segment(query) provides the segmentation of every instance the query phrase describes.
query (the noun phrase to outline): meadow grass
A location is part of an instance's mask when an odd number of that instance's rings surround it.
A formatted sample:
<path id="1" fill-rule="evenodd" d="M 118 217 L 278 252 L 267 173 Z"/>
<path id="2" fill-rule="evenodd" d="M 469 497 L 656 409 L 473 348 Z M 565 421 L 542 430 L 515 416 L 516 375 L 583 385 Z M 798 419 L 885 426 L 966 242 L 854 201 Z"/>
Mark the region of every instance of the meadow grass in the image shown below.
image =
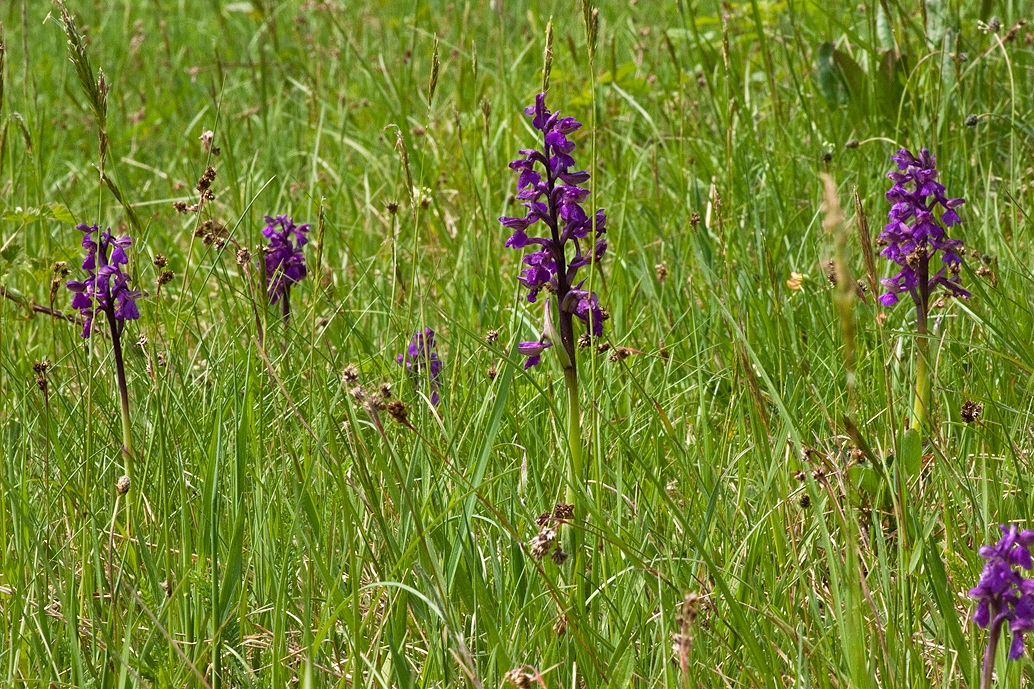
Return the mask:
<path id="1" fill-rule="evenodd" d="M 7 686 L 164 686 L 495 687 L 516 667 L 554 687 L 976 687 L 987 633 L 974 626 L 967 591 L 982 571 L 977 547 L 997 538 L 997 523 L 1028 523 L 1032 507 L 1034 316 L 1030 207 L 1034 140 L 1034 53 L 1023 1 L 897 3 L 602 2 L 591 65 L 581 5 L 568 2 L 69 2 L 93 70 L 106 75 L 108 148 L 101 164 L 92 102 L 76 74 L 57 5 L 13 0 L 0 8 L 5 48 L 0 105 L 0 426 L 4 501 L 0 516 L 0 673 Z M 526 372 L 515 343 L 537 337 L 542 316 L 515 280 L 521 263 L 497 217 L 519 213 L 510 162 L 538 139 L 522 112 L 541 88 L 545 26 L 556 25 L 548 105 L 585 123 L 575 155 L 593 173 L 594 205 L 607 208 L 609 251 L 592 276 L 608 314 L 605 344 L 581 351 L 583 477 L 569 484 L 563 374 L 554 356 Z M 864 214 L 874 239 L 886 217 L 889 156 L 901 147 L 934 151 L 950 196 L 962 196 L 963 282 L 974 298 L 940 303 L 930 317 L 935 427 L 921 446 L 904 433 L 914 394 L 915 316 L 910 306 L 835 299 L 827 259 L 868 281 L 857 225 Z M 135 457 L 126 466 L 110 339 L 35 308 L 71 312 L 57 260 L 81 280 L 78 221 L 134 236 L 130 270 L 147 296 L 125 334 Z M 308 278 L 294 287 L 288 324 L 255 293 L 255 265 L 238 266 L 235 245 L 194 236 L 205 220 L 256 255 L 266 214 L 312 223 Z M 571 493 L 586 564 L 585 599 L 572 606 L 570 566 L 529 557 L 538 517 Z M 418 328 L 433 327 L 444 366 L 440 404 L 394 360 Z M 409 429 L 355 401 L 350 389 L 385 384 L 409 406 Z M 173 202 L 198 203 L 196 183 L 209 165 L 218 171 L 202 213 L 177 214 Z M 1030 660 L 1008 662 L 1000 651 L 996 674 L 1004 687 L 1030 681 Z M 978 421 L 964 424 L 958 410 L 967 399 L 984 406 Z M 158 288 L 160 252 L 176 278 Z M 436 88 L 429 93 L 435 40 L 440 58 Z M 43 392 L 33 364 L 50 360 Z M 198 139 L 210 129 L 218 156 Z M 617 346 L 639 351 L 612 361 Z"/>

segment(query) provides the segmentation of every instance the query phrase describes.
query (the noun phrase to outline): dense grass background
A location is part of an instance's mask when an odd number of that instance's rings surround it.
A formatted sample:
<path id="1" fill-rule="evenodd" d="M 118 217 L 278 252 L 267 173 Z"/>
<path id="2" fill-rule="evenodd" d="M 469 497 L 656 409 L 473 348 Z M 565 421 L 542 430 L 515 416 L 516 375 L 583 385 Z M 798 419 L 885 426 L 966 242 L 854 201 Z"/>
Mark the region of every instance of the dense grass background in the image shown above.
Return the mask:
<path id="1" fill-rule="evenodd" d="M 1034 177 L 1034 52 L 1026 2 L 822 3 L 617 2 L 600 4 L 598 46 L 590 66 L 580 5 L 569 2 L 70 2 L 93 65 L 109 84 L 107 173 L 133 214 L 99 181 L 97 126 L 69 55 L 56 5 L 13 0 L 0 9 L 6 46 L 0 119 L 0 370 L 3 508 L 0 512 L 0 672 L 9 686 L 500 686 L 507 671 L 529 664 L 549 686 L 974 687 L 987 634 L 973 626 L 966 592 L 981 572 L 976 547 L 996 538 L 998 522 L 1028 523 L 1032 507 L 1034 316 L 1030 207 Z M 530 559 L 526 544 L 566 489 L 562 374 L 553 358 L 526 373 L 514 344 L 537 335 L 542 312 L 526 303 L 515 279 L 521 255 L 503 247 L 516 177 L 506 164 L 537 139 L 522 111 L 540 88 L 545 27 L 552 14 L 556 30 L 549 105 L 586 123 L 575 156 L 594 172 L 595 204 L 607 208 L 610 249 L 595 278 L 608 311 L 607 342 L 642 351 L 616 363 L 590 348 L 580 362 L 587 468 L 574 514 L 590 556 L 588 606 L 568 608 L 569 568 Z M 860 303 L 837 312 L 822 262 L 835 252 L 824 225 L 822 172 L 836 183 L 851 271 L 864 276 L 854 191 L 875 235 L 883 223 L 890 153 L 903 146 L 934 151 L 950 196 L 963 196 L 964 282 L 975 297 L 942 305 L 932 316 L 937 429 L 922 448 L 904 442 L 915 350 L 913 309 Z M 81 262 L 75 219 L 134 235 L 132 274 L 150 296 L 127 329 L 129 377 L 136 459 L 128 496 L 114 490 L 125 467 L 109 338 L 79 339 L 79 326 L 31 311 L 32 302 L 49 306 L 54 261 Z M 261 243 L 262 216 L 285 213 L 313 225 L 309 279 L 294 289 L 288 328 L 269 310 L 265 348 L 258 345 L 251 292 L 230 243 L 220 251 L 192 236 L 199 221 L 213 220 L 251 249 Z M 435 328 L 446 373 L 438 409 L 393 359 L 419 326 Z M 407 404 L 416 433 L 383 417 L 383 436 L 341 377 L 350 362 L 370 390 L 387 381 Z M 685 676 L 672 646 L 684 597 L 702 596 Z M 200 216 L 176 214 L 173 201 L 197 202 L 194 186 L 208 164 L 217 168 L 214 199 Z M 1007 664 L 1001 652 L 997 674 L 1014 687 L 1031 674 L 1029 659 Z M 844 326 L 854 325 L 855 393 L 848 387 Z M 985 405 L 979 423 L 963 424 L 957 412 L 966 398 Z M 155 254 L 164 254 L 177 278 L 158 290 Z M 437 90 L 427 106 L 435 34 L 441 59 Z M 45 398 L 31 367 L 45 357 L 51 361 Z M 211 128 L 221 155 L 208 156 L 198 137 Z M 849 471 L 859 441 L 871 448 L 870 461 Z M 71 295 L 60 285 L 53 307 L 67 313 Z M 407 154 L 412 190 L 395 141 L 399 131 Z"/>

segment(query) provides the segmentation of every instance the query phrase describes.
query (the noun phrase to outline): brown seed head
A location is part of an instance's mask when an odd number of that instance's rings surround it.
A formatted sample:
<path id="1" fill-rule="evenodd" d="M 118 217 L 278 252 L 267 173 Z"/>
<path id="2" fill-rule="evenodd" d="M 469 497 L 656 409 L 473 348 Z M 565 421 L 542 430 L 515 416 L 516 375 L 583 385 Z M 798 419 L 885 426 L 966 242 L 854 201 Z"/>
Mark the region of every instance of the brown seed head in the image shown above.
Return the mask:
<path id="1" fill-rule="evenodd" d="M 498 342 L 499 334 L 497 330 L 489 330 L 485 336 L 485 340 L 486 344 L 490 345 Z"/>
<path id="2" fill-rule="evenodd" d="M 165 268 L 167 264 L 168 260 L 163 254 L 159 253 L 153 257 L 153 263 L 156 267 L 161 268 Z"/>
<path id="3" fill-rule="evenodd" d="M 349 364 L 344 370 L 342 375 L 344 383 L 350 385 L 356 383 L 358 379 L 358 372 L 357 367 L 353 364 Z"/>
<path id="4" fill-rule="evenodd" d="M 158 285 L 163 285 L 168 283 L 172 281 L 175 275 L 172 270 L 164 270 L 160 275 L 158 281 Z"/>
<path id="5" fill-rule="evenodd" d="M 249 250 L 245 247 L 241 247 L 236 254 L 236 261 L 238 265 L 242 267 L 251 263 L 251 255 Z"/>
<path id="6" fill-rule="evenodd" d="M 391 418 L 401 424 L 408 424 L 408 407 L 402 400 L 394 399 L 387 404 L 387 411 Z"/>
<path id="7" fill-rule="evenodd" d="M 667 267 L 663 264 L 656 264 L 655 269 L 657 280 L 662 283 L 665 282 L 668 275 L 668 271 Z"/>
<path id="8" fill-rule="evenodd" d="M 550 549 L 556 539 L 556 530 L 548 527 L 543 527 L 538 535 L 532 538 L 529 544 L 530 554 L 535 561 L 541 561 L 550 551 Z"/>
<path id="9" fill-rule="evenodd" d="M 131 481 L 129 476 L 123 475 L 117 480 L 116 485 L 116 490 L 119 495 L 125 495 L 129 490 L 131 485 Z"/>
<path id="10" fill-rule="evenodd" d="M 564 636 L 567 630 L 568 620 L 566 614 L 561 614 L 558 619 L 553 628 L 554 631 L 557 636 Z"/>
<path id="11" fill-rule="evenodd" d="M 216 176 L 216 170 L 212 167 L 208 166 L 196 185 L 196 190 L 200 192 L 204 195 L 204 192 L 208 191 Z"/>
<path id="12" fill-rule="evenodd" d="M 977 421 L 982 411 L 982 404 L 975 403 L 968 399 L 963 404 L 960 410 L 960 415 L 963 421 L 968 424 Z"/>
<path id="13" fill-rule="evenodd" d="M 489 366 L 486 371 L 486 375 L 490 381 L 494 381 L 498 374 L 498 372 L 495 366 Z"/>
<path id="14" fill-rule="evenodd" d="M 553 517 L 560 520 L 569 520 L 574 518 L 574 506 L 563 502 L 559 502 L 554 506 Z"/>

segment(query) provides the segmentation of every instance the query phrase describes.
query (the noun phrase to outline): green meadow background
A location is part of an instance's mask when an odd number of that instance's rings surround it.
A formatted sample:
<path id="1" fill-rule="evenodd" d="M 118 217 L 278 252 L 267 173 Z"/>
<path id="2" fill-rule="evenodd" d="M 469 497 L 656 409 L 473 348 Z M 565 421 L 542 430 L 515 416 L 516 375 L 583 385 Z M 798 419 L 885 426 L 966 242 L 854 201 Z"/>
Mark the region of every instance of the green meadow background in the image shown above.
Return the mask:
<path id="1" fill-rule="evenodd" d="M 965 594 L 982 571 L 977 547 L 998 538 L 998 523 L 1030 524 L 1032 493 L 1034 55 L 1030 4 L 1016 0 L 874 0 L 865 2 L 636 0 L 600 3 L 592 54 L 580 2 L 177 0 L 68 2 L 95 80 L 102 69 L 107 87 L 106 159 L 100 164 L 97 118 L 72 62 L 58 4 L 11 0 L 0 6 L 4 45 L 0 102 L 0 469 L 0 677 L 11 687 L 499 687 L 514 668 L 548 687 L 976 687 L 986 640 Z M 591 205 L 607 209 L 608 253 L 591 278 L 609 315 L 604 345 L 579 352 L 585 467 L 569 529 L 579 529 L 588 564 L 584 601 L 572 595 L 571 565 L 531 559 L 528 543 L 567 490 L 563 372 L 551 352 L 527 372 L 515 343 L 537 338 L 543 314 L 516 281 L 521 258 L 496 218 L 521 213 L 508 163 L 539 140 L 522 112 L 540 90 L 549 17 L 555 24 L 547 105 L 583 122 L 574 157 L 593 174 Z M 916 314 L 908 303 L 879 307 L 868 284 L 897 272 L 877 256 L 873 273 L 863 259 L 886 219 L 889 156 L 901 147 L 932 150 L 950 197 L 962 196 L 963 282 L 973 298 L 939 302 L 930 317 L 936 427 L 920 445 L 903 434 L 913 395 Z M 45 311 L 71 312 L 65 279 L 82 279 L 79 221 L 133 236 L 130 272 L 146 297 L 124 335 L 135 458 L 125 465 L 110 339 Z M 292 289 L 290 323 L 255 299 L 256 270 L 237 265 L 235 242 L 256 254 L 266 214 L 312 224 L 307 279 Z M 443 367 L 440 405 L 394 359 L 418 328 L 433 327 Z M 409 407 L 410 428 L 368 410 L 349 391 L 387 384 Z M 863 300 L 839 293 L 826 276 L 830 257 L 867 286 Z M 1001 648 L 995 670 L 1003 687 L 1031 681 L 1030 657 L 1008 663 Z M 173 202 L 198 203 L 195 186 L 208 165 L 218 173 L 202 213 L 177 214 Z M 977 421 L 965 424 L 958 411 L 967 399 L 984 407 Z M 176 275 L 159 288 L 158 253 Z M 226 245 L 194 236 L 204 222 Z M 32 367 L 48 359 L 45 394 Z M 697 597 L 696 617 L 682 610 L 687 593 Z M 638 351 L 612 362 L 617 346 Z"/>

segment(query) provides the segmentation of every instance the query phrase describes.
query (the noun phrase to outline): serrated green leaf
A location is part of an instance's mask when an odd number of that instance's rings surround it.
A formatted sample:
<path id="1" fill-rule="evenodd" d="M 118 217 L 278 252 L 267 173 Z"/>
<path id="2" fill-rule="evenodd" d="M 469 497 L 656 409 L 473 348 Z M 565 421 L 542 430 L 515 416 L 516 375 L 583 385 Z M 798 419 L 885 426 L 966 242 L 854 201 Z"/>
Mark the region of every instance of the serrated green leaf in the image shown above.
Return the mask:
<path id="1" fill-rule="evenodd" d="M 46 205 L 50 211 L 51 217 L 61 222 L 75 225 L 76 221 L 74 217 L 67 207 L 59 203 L 51 203 Z"/>

